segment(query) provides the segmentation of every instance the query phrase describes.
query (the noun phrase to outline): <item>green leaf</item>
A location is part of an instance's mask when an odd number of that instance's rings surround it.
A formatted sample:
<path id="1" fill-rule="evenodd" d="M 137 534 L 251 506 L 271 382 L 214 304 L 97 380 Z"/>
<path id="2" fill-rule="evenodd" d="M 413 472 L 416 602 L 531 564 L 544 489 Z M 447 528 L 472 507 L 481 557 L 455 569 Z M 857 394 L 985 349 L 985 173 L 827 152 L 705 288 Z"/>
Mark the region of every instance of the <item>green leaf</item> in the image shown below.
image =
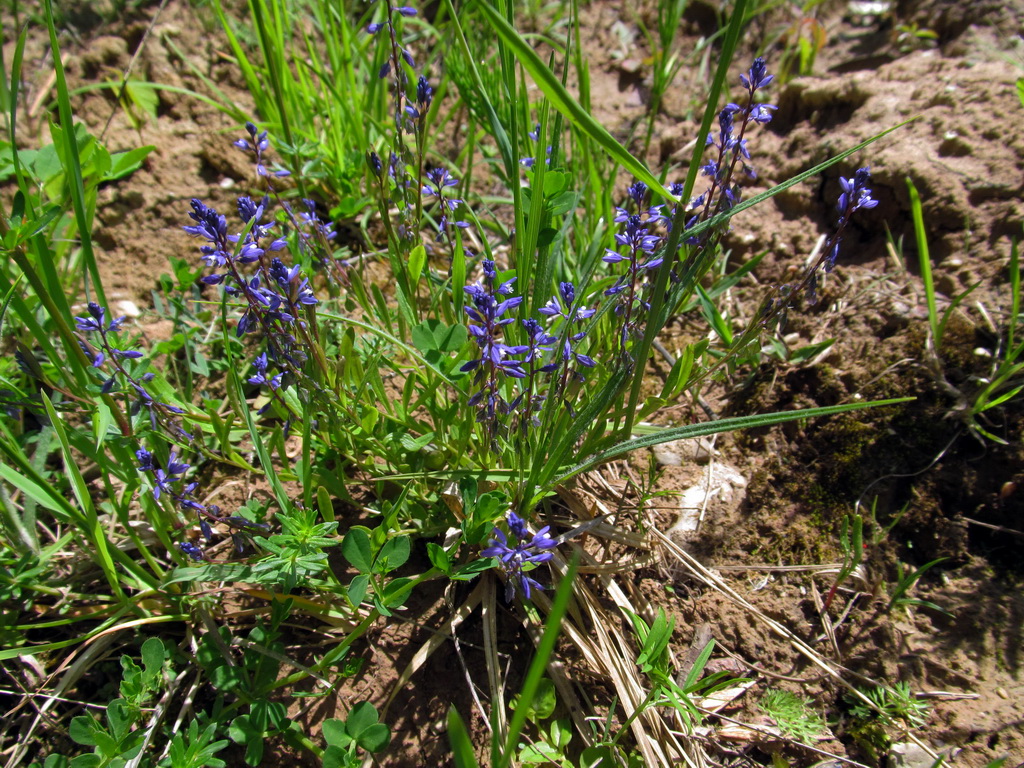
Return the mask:
<path id="1" fill-rule="evenodd" d="M 408 560 L 411 550 L 411 542 L 409 536 L 399 536 L 389 540 L 383 545 L 374 562 L 373 571 L 379 573 L 388 573 L 400 567 Z"/>
<path id="2" fill-rule="evenodd" d="M 340 746 L 331 745 L 324 751 L 322 768 L 352 768 L 359 765 L 360 761 Z"/>
<path id="3" fill-rule="evenodd" d="M 451 575 L 451 558 L 444 548 L 437 544 L 432 542 L 427 542 L 427 553 L 432 565 L 446 575 Z"/>
<path id="4" fill-rule="evenodd" d="M 159 98 L 155 90 L 147 83 L 138 81 L 128 80 L 124 85 L 126 96 L 146 114 L 154 122 L 157 118 L 157 113 L 159 102 Z"/>
<path id="5" fill-rule="evenodd" d="M 366 594 L 369 582 L 369 576 L 364 573 L 354 577 L 347 590 L 348 598 L 353 606 L 358 606 L 363 600 Z"/>
<path id="6" fill-rule="evenodd" d="M 557 704 L 557 698 L 555 686 L 549 678 L 543 678 L 539 683 L 536 691 L 527 709 L 527 718 L 534 723 L 546 719 L 552 715 Z M 519 699 L 513 699 L 513 709 L 517 708 L 521 703 Z"/>
<path id="7" fill-rule="evenodd" d="M 475 751 L 464 723 L 453 704 L 448 710 L 447 721 L 447 731 L 452 750 L 453 758 L 456 768 L 480 768 L 475 756 Z"/>
<path id="8" fill-rule="evenodd" d="M 378 723 L 368 728 L 356 739 L 358 746 L 367 751 L 373 753 L 381 752 L 389 745 L 391 736 L 388 728 L 383 724 Z"/>
<path id="9" fill-rule="evenodd" d="M 253 574 L 252 566 L 237 564 L 211 564 L 202 566 L 188 566 L 175 568 L 162 583 L 164 587 L 175 583 L 186 582 L 225 582 L 229 583 L 251 581 Z"/>
<path id="10" fill-rule="evenodd" d="M 382 591 L 382 600 L 384 605 L 388 608 L 397 608 L 402 606 L 408 598 L 415 583 L 412 579 L 403 577 L 391 581 L 386 585 Z"/>
<path id="11" fill-rule="evenodd" d="M 135 720 L 126 703 L 123 699 L 115 699 L 108 704 L 106 711 L 106 715 L 111 734 L 117 742 L 122 742 L 133 724 Z"/>
<path id="12" fill-rule="evenodd" d="M 544 188 L 544 196 L 547 198 L 552 198 L 567 190 L 570 183 L 570 179 L 569 174 L 556 171 L 547 171 L 544 176 L 543 184 Z"/>
<path id="13" fill-rule="evenodd" d="M 167 657 L 167 651 L 161 639 L 155 637 L 151 637 L 146 640 L 141 649 L 141 656 L 146 672 L 147 679 L 155 682 L 159 679 L 164 663 Z"/>
<path id="14" fill-rule="evenodd" d="M 148 155 L 155 150 L 155 146 L 149 145 L 127 151 L 114 153 L 111 157 L 111 167 L 104 177 L 104 181 L 113 181 L 129 175 L 139 169 Z"/>
<path id="15" fill-rule="evenodd" d="M 457 581 L 467 581 L 473 579 L 481 573 L 494 567 L 495 563 L 495 558 L 484 558 L 469 562 L 459 567 L 451 578 Z"/>
<path id="16" fill-rule="evenodd" d="M 435 318 L 429 318 L 412 329 L 411 338 L 414 345 L 420 352 L 426 355 L 430 352 L 452 353 L 460 350 L 468 338 L 468 331 L 463 324 L 448 325 Z"/>
<path id="17" fill-rule="evenodd" d="M 915 398 L 896 398 L 886 400 L 838 405 L 767 414 L 731 418 L 667 429 L 637 438 L 623 441 L 590 457 L 582 462 L 556 476 L 549 484 L 553 487 L 582 472 L 637 449 L 649 447 L 673 440 L 702 436 L 741 429 L 769 426 L 790 421 L 837 414 L 865 408 L 892 405 L 910 401 Z"/>
<path id="18" fill-rule="evenodd" d="M 88 715 L 83 715 L 74 717 L 71 722 L 69 729 L 69 735 L 75 743 L 85 746 L 96 746 L 95 733 L 101 728 L 94 718 Z"/>
<path id="19" fill-rule="evenodd" d="M 361 573 L 368 574 L 372 572 L 373 560 L 370 537 L 364 528 L 351 528 L 343 539 L 341 550 L 347 561 Z"/>
<path id="20" fill-rule="evenodd" d="M 335 718 L 324 721 L 322 727 L 322 731 L 327 744 L 346 748 L 352 739 L 347 730 L 345 721 Z"/>
<path id="21" fill-rule="evenodd" d="M 790 362 L 796 364 L 806 362 L 834 344 L 835 338 L 804 346 L 794 351 L 790 357 Z"/>
<path id="22" fill-rule="evenodd" d="M 408 268 L 410 284 L 415 286 L 419 280 L 426 262 L 426 251 L 424 246 L 421 244 L 413 248 L 409 256 Z"/>
<path id="23" fill-rule="evenodd" d="M 400 441 L 401 445 L 409 452 L 416 452 L 427 446 L 435 437 L 433 431 L 419 437 L 414 437 L 406 433 L 401 436 Z"/>

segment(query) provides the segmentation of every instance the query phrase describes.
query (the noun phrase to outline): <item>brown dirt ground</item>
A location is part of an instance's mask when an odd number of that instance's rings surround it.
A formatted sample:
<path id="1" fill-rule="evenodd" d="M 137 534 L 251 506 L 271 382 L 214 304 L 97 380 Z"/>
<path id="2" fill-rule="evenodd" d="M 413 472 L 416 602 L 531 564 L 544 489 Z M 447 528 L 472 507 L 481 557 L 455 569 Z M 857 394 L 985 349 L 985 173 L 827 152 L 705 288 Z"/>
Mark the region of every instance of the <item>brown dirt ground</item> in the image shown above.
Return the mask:
<path id="1" fill-rule="evenodd" d="M 741 321 L 757 308 L 763 285 L 789 280 L 828 227 L 839 174 L 870 164 L 879 208 L 859 217 L 818 305 L 792 311 L 785 331 L 791 347 L 835 337 L 835 345 L 814 366 L 766 365 L 710 385 L 705 397 L 724 415 L 912 394 L 916 401 L 881 411 L 719 438 L 719 457 L 746 477 L 747 487 L 729 503 L 711 500 L 701 531 L 687 545 L 752 603 L 857 675 L 910 683 L 914 691 L 931 692 L 931 720 L 922 732 L 933 749 L 955 748 L 957 765 L 980 766 L 1005 755 L 1010 766 L 1024 763 L 1024 672 L 1022 662 L 1021 535 L 984 527 L 1022 528 L 1021 408 L 1015 404 L 987 426 L 1010 443 L 1008 447 L 974 439 L 956 416 L 957 391 L 970 393 L 984 374 L 995 337 L 988 322 L 1005 320 L 1009 302 L 1006 273 L 1011 238 L 1021 235 L 1024 133 L 1014 82 L 1022 73 L 1018 46 L 1024 3 L 899 2 L 895 15 L 856 24 L 842 4 L 826 3 L 819 13 L 830 39 L 812 75 L 772 90 L 780 109 L 774 122 L 751 141 L 761 191 L 900 121 L 915 120 L 848 161 L 738 217 L 728 241 L 733 265 L 767 248 L 759 273 L 731 296 L 731 311 Z M 234 120 L 194 99 L 161 92 L 158 119 L 133 130 L 107 92 L 76 98 L 76 115 L 96 131 L 114 115 L 105 140 L 112 151 L 153 143 L 157 148 L 138 174 L 101 190 L 96 237 L 107 294 L 146 307 L 170 257 L 193 258 L 194 244 L 181 232 L 190 197 L 225 206 L 250 175 L 243 158 L 230 147 Z M 693 628 L 707 621 L 723 650 L 738 657 L 758 683 L 733 714 L 757 714 L 751 703 L 766 686 L 783 687 L 813 698 L 834 727 L 847 708 L 841 691 L 727 600 L 679 574 L 644 568 L 634 575 L 640 591 L 672 612 L 680 628 L 674 649 L 685 651 Z M 482 681 L 479 622 L 473 617 L 458 630 L 462 648 L 436 654 L 399 696 L 387 716 L 396 740 L 383 765 L 448 764 L 443 714 L 454 700 L 464 714 L 473 711 L 464 672 Z M 623 138 L 644 115 L 650 87 L 636 63 L 647 56 L 635 17 L 623 15 L 616 3 L 594 2 L 583 13 L 597 117 Z M 379 705 L 415 650 L 442 624 L 455 597 L 427 588 L 388 630 L 373 632 L 357 650 L 369 670 L 343 684 L 340 695 L 297 713 L 315 739 L 320 721 L 343 712 L 343 701 L 368 699 Z M 203 13 L 178 0 L 170 0 L 134 67 L 142 78 L 202 91 L 203 85 L 173 50 L 178 48 L 244 110 L 251 104 Z M 867 509 L 877 495 L 877 521 L 894 527 L 867 550 L 865 577 L 840 593 L 831 619 L 852 603 L 830 645 L 814 600 L 830 586 L 829 578 L 772 568 L 836 562 L 838 520 L 859 501 Z M 147 4 L 108 25 L 84 15 L 67 44 L 69 74 L 77 84 L 123 72 L 157 8 Z M 947 382 L 938 381 L 925 362 L 924 295 L 917 273 L 906 177 L 921 193 L 938 288 L 944 301 L 981 282 L 955 316 L 943 350 Z M 667 96 L 649 158 L 655 166 L 683 161 L 696 126 L 688 93 L 700 92 L 685 72 Z M 885 612 L 898 561 L 917 566 L 939 557 L 948 559 L 924 578 L 914 595 L 940 605 L 949 615 L 923 608 Z M 912 21 L 939 33 L 937 48 L 904 52 L 896 44 L 895 24 Z M 33 36 L 26 58 L 30 99 L 49 85 L 43 37 Z M 695 2 L 686 15 L 683 51 L 707 31 L 714 8 Z M 824 748 L 870 762 L 868 749 L 841 724 Z M 530 645 L 514 619 L 503 622 L 502 649 L 510 659 L 524 656 Z M 326 640 L 313 621 L 290 639 L 289 651 L 300 659 Z M 716 755 L 723 762 L 767 762 L 770 747 L 753 742 Z M 693 473 L 668 469 L 659 487 L 671 494 L 694 482 Z M 695 320 L 679 317 L 668 345 L 704 332 Z M 667 424 L 705 416 L 682 402 L 660 416 Z M 650 510 L 648 522 L 667 530 L 677 516 L 668 495 L 667 510 Z M 886 247 L 886 228 L 905 251 L 901 262 Z M 41 109 L 25 124 L 39 136 L 46 128 Z M 748 35 L 752 41 L 775 23 L 770 17 Z M 798 765 L 814 761 L 796 750 L 786 755 Z M 651 9 L 640 3 L 638 17 L 650 21 Z M 294 765 L 294 753 L 275 754 Z"/>

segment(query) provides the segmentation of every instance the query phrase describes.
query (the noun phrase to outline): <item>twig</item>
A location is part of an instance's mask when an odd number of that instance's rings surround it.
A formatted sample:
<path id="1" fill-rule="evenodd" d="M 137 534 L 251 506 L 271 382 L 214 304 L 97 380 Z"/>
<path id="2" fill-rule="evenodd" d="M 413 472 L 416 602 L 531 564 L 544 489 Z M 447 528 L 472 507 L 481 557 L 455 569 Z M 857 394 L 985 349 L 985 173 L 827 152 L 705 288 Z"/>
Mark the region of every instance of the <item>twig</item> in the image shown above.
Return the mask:
<path id="1" fill-rule="evenodd" d="M 987 523 L 972 519 L 973 518 L 961 517 L 965 522 L 999 532 L 1009 533 L 1018 536 L 1024 537 L 1024 532 L 1002 526 Z"/>
<path id="2" fill-rule="evenodd" d="M 131 58 L 127 67 L 123 73 L 120 87 L 117 94 L 116 103 L 109 115 L 102 131 L 99 136 L 99 141 L 103 140 L 120 105 L 125 94 L 128 82 L 138 58 L 145 46 L 168 0 L 162 0 L 159 5 L 143 36 Z"/>
<path id="3" fill-rule="evenodd" d="M 743 722 L 698 706 L 694 705 L 696 709 L 704 714 L 717 717 L 722 720 L 770 737 L 775 740 L 781 740 L 798 745 L 820 755 L 837 760 L 857 768 L 869 768 L 868 766 L 843 756 L 829 752 L 802 742 L 782 736 L 776 731 L 760 726 Z"/>

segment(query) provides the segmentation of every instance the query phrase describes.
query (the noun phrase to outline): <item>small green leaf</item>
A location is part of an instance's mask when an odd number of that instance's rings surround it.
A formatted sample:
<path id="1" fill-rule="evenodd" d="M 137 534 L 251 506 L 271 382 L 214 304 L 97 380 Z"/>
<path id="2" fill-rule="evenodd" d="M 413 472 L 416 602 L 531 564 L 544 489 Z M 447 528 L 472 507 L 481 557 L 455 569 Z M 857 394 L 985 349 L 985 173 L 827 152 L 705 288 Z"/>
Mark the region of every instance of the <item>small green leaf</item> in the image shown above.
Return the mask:
<path id="1" fill-rule="evenodd" d="M 414 437 L 405 432 L 400 439 L 401 444 L 408 452 L 416 452 L 429 445 L 431 441 L 435 439 L 434 432 L 430 432 L 419 437 Z"/>
<path id="2" fill-rule="evenodd" d="M 368 533 L 363 528 L 351 528 L 342 542 L 342 553 L 351 565 L 361 573 L 367 574 L 371 572 L 373 564 L 371 545 Z"/>
<path id="3" fill-rule="evenodd" d="M 579 198 L 579 196 L 576 192 L 566 191 L 553 198 L 548 204 L 548 209 L 551 216 L 561 216 L 575 209 Z"/>
<path id="4" fill-rule="evenodd" d="M 527 719 L 536 722 L 547 719 L 553 714 L 557 701 L 556 691 L 553 682 L 547 678 L 543 678 L 538 685 L 532 701 L 527 708 Z M 519 702 L 517 698 L 513 703 L 513 710 L 519 706 Z"/>
<path id="5" fill-rule="evenodd" d="M 402 606 L 408 598 L 411 593 L 412 587 L 414 583 L 412 579 L 406 578 L 398 578 L 388 583 L 382 591 L 383 604 L 388 608 L 397 608 Z"/>
<path id="6" fill-rule="evenodd" d="M 568 174 L 561 172 L 548 170 L 545 174 L 543 179 L 544 195 L 547 198 L 551 198 L 556 196 L 565 191 L 568 187 L 570 182 Z"/>
<path id="7" fill-rule="evenodd" d="M 360 605 L 365 597 L 367 591 L 369 580 L 369 576 L 365 574 L 361 574 L 353 578 L 348 588 L 347 592 L 349 601 L 355 606 Z"/>
<path id="8" fill-rule="evenodd" d="M 95 736 L 96 732 L 100 727 L 93 717 L 86 715 L 73 717 L 69 729 L 69 735 L 75 743 L 85 746 L 96 746 L 96 741 Z"/>
<path id="9" fill-rule="evenodd" d="M 346 747 L 353 740 L 346 729 L 346 722 L 336 718 L 325 720 L 322 726 L 322 731 L 327 744 L 339 747 Z"/>
<path id="10" fill-rule="evenodd" d="M 138 170 L 148 155 L 155 150 L 155 146 L 150 145 L 123 152 L 118 152 L 111 155 L 112 166 L 104 177 L 105 181 L 117 180 Z"/>
<path id="11" fill-rule="evenodd" d="M 353 763 L 352 757 L 346 750 L 339 746 L 331 745 L 324 751 L 322 768 L 350 768 Z"/>
<path id="12" fill-rule="evenodd" d="M 118 742 L 122 742 L 136 720 L 123 699 L 115 699 L 109 703 L 106 712 L 106 716 L 110 727 L 110 731 L 114 739 Z"/>
<path id="13" fill-rule="evenodd" d="M 399 536 L 386 542 L 380 551 L 374 563 L 374 572 L 383 573 L 388 573 L 400 567 L 408 560 L 411 550 L 411 542 L 409 536 Z"/>
<path id="14" fill-rule="evenodd" d="M 418 281 L 426 262 L 426 251 L 424 246 L 421 244 L 413 248 L 409 256 L 408 267 L 410 282 L 414 287 Z"/>
<path id="15" fill-rule="evenodd" d="M 167 657 L 167 651 L 161 639 L 155 637 L 151 637 L 144 642 L 141 651 L 141 656 L 146 672 L 146 679 L 154 682 L 158 680 L 164 663 Z"/>
<path id="16" fill-rule="evenodd" d="M 468 331 L 463 324 L 448 325 L 435 318 L 429 318 L 412 329 L 411 338 L 414 346 L 425 355 L 431 352 L 449 353 L 458 351 L 465 343 L 468 337 Z"/>
<path id="17" fill-rule="evenodd" d="M 373 753 L 381 752 L 387 747 L 390 742 L 390 733 L 388 727 L 379 723 L 365 729 L 356 740 L 358 746 L 367 751 Z"/>
<path id="18" fill-rule="evenodd" d="M 451 575 L 451 558 L 442 546 L 432 542 L 427 542 L 427 549 L 428 557 L 433 566 L 446 575 Z"/>
<path id="19" fill-rule="evenodd" d="M 352 738 L 357 739 L 365 730 L 379 722 L 379 717 L 376 708 L 369 702 L 360 702 L 352 707 L 345 722 L 345 727 L 347 732 Z"/>

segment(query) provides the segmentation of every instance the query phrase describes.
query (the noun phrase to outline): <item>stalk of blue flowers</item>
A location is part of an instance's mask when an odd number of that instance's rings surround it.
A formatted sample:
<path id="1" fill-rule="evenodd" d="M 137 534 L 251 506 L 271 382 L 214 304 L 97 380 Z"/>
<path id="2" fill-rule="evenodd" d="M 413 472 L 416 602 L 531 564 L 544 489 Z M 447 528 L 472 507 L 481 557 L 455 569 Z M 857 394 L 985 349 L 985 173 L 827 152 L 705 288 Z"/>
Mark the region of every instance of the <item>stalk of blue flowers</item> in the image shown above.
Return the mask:
<path id="1" fill-rule="evenodd" d="M 508 414 L 511 408 L 501 395 L 501 381 L 508 377 L 524 379 L 527 375 L 522 366 L 522 362 L 511 357 L 529 351 L 528 345 L 509 346 L 503 342 L 502 328 L 514 322 L 515 318 L 503 316 L 523 303 L 523 298 L 511 296 L 516 277 L 509 279 L 496 286 L 497 273 L 495 263 L 485 258 L 482 265 L 484 276 L 483 284 L 467 285 L 464 290 L 470 300 L 463 309 L 472 321 L 467 327 L 480 352 L 480 357 L 469 361 L 460 368 L 463 372 L 476 371 L 473 384 L 480 388 L 468 401 L 469 406 L 478 408 L 477 421 L 485 425 L 493 441 L 496 437 L 498 428 L 498 416 Z"/>
<path id="2" fill-rule="evenodd" d="M 756 171 L 748 163 L 750 156 L 745 135 L 750 122 L 765 124 L 770 123 L 775 105 L 754 103 L 756 91 L 768 86 L 775 76 L 768 74 L 764 58 L 758 57 L 754 61 L 748 73 L 740 75 L 741 83 L 747 95 L 743 106 L 733 103 L 727 104 L 719 114 L 719 129 L 717 137 L 709 133 L 706 143 L 717 148 L 717 157 L 708 161 L 701 169 L 701 173 L 711 179 L 711 185 L 706 191 L 690 202 L 689 209 L 700 209 L 698 213 L 687 222 L 687 228 L 733 207 L 739 200 L 740 188 L 733 180 L 737 163 L 741 162 L 745 173 L 752 178 L 756 178 Z M 741 118 L 737 133 L 736 126 L 737 116 Z"/>
<path id="3" fill-rule="evenodd" d="M 510 546 L 508 538 L 500 528 L 494 527 L 492 537 L 489 541 L 490 546 L 481 551 L 482 557 L 492 557 L 497 559 L 497 567 L 506 577 L 506 586 L 505 601 L 510 603 L 518 590 L 526 600 L 530 599 L 533 590 L 543 590 L 544 586 L 527 574 L 538 566 L 552 559 L 557 542 L 547 535 L 551 527 L 546 526 L 531 535 L 525 521 L 510 510 L 506 516 L 509 530 L 516 542 Z"/>
<path id="4" fill-rule="evenodd" d="M 425 75 L 421 74 L 417 80 L 416 99 L 415 105 L 406 105 L 406 111 L 408 118 L 413 124 L 413 129 L 416 145 L 416 179 L 422 179 L 424 175 L 424 168 L 426 148 L 426 137 L 427 119 L 433 99 L 434 91 Z M 421 185 L 416 194 L 416 202 L 415 221 L 422 221 L 423 195 L 423 190 Z"/>
<path id="5" fill-rule="evenodd" d="M 527 337 L 526 352 L 523 361 L 528 367 L 524 391 L 510 404 L 510 409 L 519 411 L 519 428 L 522 446 L 525 447 L 528 428 L 532 426 L 539 426 L 540 422 L 536 415 L 542 406 L 546 396 L 539 393 L 537 375 L 542 372 L 553 372 L 558 366 L 557 361 L 538 366 L 539 362 L 551 352 L 558 339 L 545 331 L 544 327 L 535 319 L 528 318 L 521 321 Z"/>
<path id="6" fill-rule="evenodd" d="M 575 285 L 571 282 L 560 282 L 559 293 L 553 296 L 545 306 L 538 309 L 539 313 L 562 323 L 562 327 L 554 362 L 540 370 L 560 370 L 559 380 L 549 395 L 561 400 L 568 409 L 570 414 L 574 413 L 571 402 L 566 398 L 566 392 L 570 381 L 574 380 L 582 384 L 586 380 L 581 368 L 594 368 L 597 364 L 590 356 L 581 353 L 579 349 L 587 334 L 582 328 L 586 321 L 596 314 L 596 310 L 584 307 L 577 300 Z"/>
<path id="7" fill-rule="evenodd" d="M 437 241 L 447 240 L 450 248 L 454 249 L 455 245 L 449 226 L 467 229 L 470 225 L 466 221 L 451 220 L 450 217 L 464 201 L 454 197 L 445 197 L 444 189 L 456 186 L 459 180 L 451 176 L 445 168 L 437 167 L 427 172 L 427 177 L 431 184 L 422 185 L 422 194 L 437 198 L 441 214 L 438 221 L 438 230 Z"/>
<path id="8" fill-rule="evenodd" d="M 384 0 L 386 11 L 386 21 L 370 24 L 367 29 L 370 34 L 375 35 L 386 27 L 390 46 L 389 57 L 378 74 L 381 80 L 387 78 L 389 74 L 393 74 L 393 92 L 395 123 L 395 153 L 402 166 L 396 170 L 396 190 L 399 196 L 399 214 L 401 221 L 398 232 L 402 240 L 410 239 L 415 228 L 411 219 L 413 211 L 409 198 L 409 187 L 407 175 L 406 159 L 410 157 L 404 136 L 406 125 L 407 107 L 414 106 L 409 100 L 407 92 L 407 76 L 402 63 L 406 64 L 411 68 L 415 68 L 415 62 L 411 53 L 400 45 L 395 22 L 402 17 L 414 17 L 417 13 L 416 9 L 408 6 L 396 7 L 391 0 Z"/>
<path id="9" fill-rule="evenodd" d="M 176 439 L 192 440 L 191 435 L 182 429 L 176 417 L 184 413 L 181 408 L 156 400 L 144 386 L 156 376 L 152 373 L 146 373 L 139 377 L 134 376 L 124 365 L 124 360 L 134 360 L 143 357 L 143 353 L 136 350 L 123 350 L 112 345 L 110 334 L 121 332 L 126 316 L 121 316 L 107 321 L 107 309 L 93 302 L 88 303 L 88 315 L 75 318 L 76 326 L 80 332 L 92 335 L 94 347 L 80 337 L 79 344 L 91 361 L 92 368 L 101 372 L 104 377 L 100 391 L 104 395 L 113 393 L 119 377 L 128 388 L 124 393 L 129 401 L 125 412 L 133 414 L 143 407 L 149 410 L 151 426 L 154 430 L 161 426 Z M 114 369 L 109 374 L 102 369 L 107 363 Z M 129 397 L 129 390 L 135 394 L 133 399 Z"/>
<path id="10" fill-rule="evenodd" d="M 662 264 L 663 258 L 657 253 L 662 241 L 661 236 L 651 233 L 650 225 L 657 225 L 663 218 L 659 205 L 643 211 L 643 207 L 647 192 L 647 186 L 638 180 L 629 189 L 629 196 L 635 205 L 637 213 L 630 213 L 626 208 L 618 208 L 614 220 L 624 225 L 623 232 L 614 235 L 617 246 L 629 248 L 626 256 L 608 248 L 602 261 L 611 264 L 627 261 L 627 270 L 612 287 L 605 291 L 605 296 L 622 296 L 614 311 L 622 318 L 620 337 L 620 354 L 624 362 L 629 362 L 628 347 L 630 337 L 638 332 L 637 316 L 651 307 L 640 297 L 640 289 L 644 272 L 654 269 Z"/>
<path id="11" fill-rule="evenodd" d="M 241 274 L 241 266 L 259 261 L 263 251 L 258 244 L 258 238 L 251 239 L 248 231 L 242 235 L 228 235 L 226 218 L 197 199 L 192 199 L 191 204 L 193 210 L 187 215 L 197 223 L 183 227 L 187 233 L 208 241 L 209 245 L 201 246 L 202 258 L 209 267 L 227 267 L 227 273 L 215 273 L 201 278 L 201 282 L 208 285 L 224 284 L 226 293 L 231 296 L 240 296 L 246 300 L 246 306 L 236 328 L 236 335 L 240 337 L 258 327 L 262 329 L 276 359 L 288 362 L 298 369 L 304 361 L 291 356 L 296 342 L 284 325 L 294 320 L 294 316 L 282 311 L 282 298 L 261 286 L 258 274 L 250 279 Z M 256 215 L 250 215 L 246 223 L 250 231 L 260 227 Z M 240 203 L 239 212 L 244 217 L 246 213 Z"/>
<path id="12" fill-rule="evenodd" d="M 238 211 L 243 223 L 252 224 L 246 235 L 247 243 L 259 257 L 260 271 L 269 282 L 277 281 L 279 292 L 285 297 L 292 317 L 298 317 L 301 312 L 308 316 L 308 324 L 299 320 L 297 325 L 305 347 L 313 352 L 320 372 L 326 376 L 329 367 L 319 342 L 314 308 L 317 302 L 308 286 L 308 280 L 302 278 L 297 269 L 294 274 L 290 274 L 287 284 L 281 281 L 281 261 L 277 258 L 270 260 L 269 253 L 283 251 L 288 245 L 285 237 L 273 239 L 269 245 L 260 248 L 260 240 L 268 238 L 275 223 L 263 224 L 261 220 L 269 206 L 271 195 L 284 212 L 297 236 L 300 249 L 305 248 L 309 237 L 316 238 L 321 256 L 325 263 L 334 263 L 329 254 L 329 242 L 336 233 L 317 217 L 315 203 L 309 199 L 302 201 L 308 212 L 296 216 L 290 204 L 282 199 L 272 182 L 274 178 L 281 178 L 291 175 L 287 170 L 268 171 L 264 156 L 270 146 L 267 130 L 260 132 L 253 123 L 247 122 L 245 127 L 250 139 L 238 139 L 232 144 L 252 157 L 257 180 L 264 188 L 264 197 L 258 205 L 247 197 L 238 198 Z M 326 272 L 331 275 L 330 267 Z"/>
<path id="13" fill-rule="evenodd" d="M 198 482 L 185 482 L 185 474 L 190 468 L 189 464 L 178 460 L 176 451 L 172 451 L 164 467 L 158 467 L 153 456 L 147 449 L 139 448 L 135 454 L 138 461 L 137 469 L 149 475 L 152 483 L 152 497 L 159 503 L 161 499 L 167 500 L 185 514 L 195 514 L 202 534 L 208 545 L 213 543 L 214 533 L 211 523 L 227 525 L 231 530 L 231 536 L 240 554 L 244 549 L 247 534 L 252 531 L 264 532 L 270 529 L 268 525 L 247 520 L 243 517 L 223 515 L 217 505 L 204 505 L 195 498 Z M 207 559 L 203 549 L 189 540 L 177 545 L 180 551 L 196 562 Z"/>
<path id="14" fill-rule="evenodd" d="M 263 207 L 266 208 L 266 197 L 271 195 L 285 213 L 293 229 L 297 234 L 299 247 L 303 251 L 312 250 L 314 257 L 321 263 L 327 276 L 341 284 L 345 282 L 344 268 L 348 265 L 343 262 L 339 263 L 331 258 L 330 242 L 337 236 L 333 226 L 321 219 L 317 214 L 316 203 L 312 200 L 303 198 L 302 203 L 306 210 L 295 214 L 290 204 L 282 198 L 273 183 L 273 179 L 291 176 L 290 171 L 281 169 L 273 171 L 269 170 L 264 156 L 270 147 L 267 130 L 260 132 L 252 122 L 246 122 L 245 128 L 249 138 L 234 140 L 233 145 L 251 157 L 258 183 L 263 187 L 264 195 Z M 263 262 L 264 270 L 268 266 Z"/>
<path id="15" fill-rule="evenodd" d="M 224 284 L 226 294 L 246 300 L 235 333 L 240 337 L 259 328 L 267 341 L 270 354 L 276 364 L 286 368 L 312 391 L 320 389 L 318 381 L 311 381 L 304 371 L 308 349 L 313 352 L 320 380 L 331 381 L 331 371 L 320 345 L 308 330 L 316 325 L 314 315 L 307 321 L 298 319 L 298 315 L 309 311 L 317 302 L 306 279 L 302 277 L 298 266 L 289 268 L 278 258 L 269 258 L 266 253 L 284 250 L 287 242 L 281 237 L 267 244 L 261 242 L 270 238 L 270 225 L 261 224 L 264 207 L 243 196 L 238 202 L 238 212 L 246 226 L 242 234 L 228 235 L 226 218 L 196 199 L 188 216 L 198 223 L 183 228 L 188 233 L 206 240 L 209 244 L 201 247 L 204 261 L 211 267 L 227 267 L 227 272 L 208 275 L 200 280 L 207 285 Z M 259 263 L 254 275 L 249 277 L 241 273 L 244 265 Z M 297 328 L 305 343 L 300 345 L 289 329 Z"/>
<path id="16" fill-rule="evenodd" d="M 835 266 L 841 242 L 853 215 L 856 211 L 874 209 L 879 202 L 871 196 L 872 192 L 868 185 L 871 179 L 869 166 L 856 170 L 852 178 L 840 177 L 839 181 L 842 191 L 838 198 L 836 206 L 839 216 L 835 229 L 826 240 L 816 261 L 808 268 L 798 283 L 782 285 L 774 295 L 765 301 L 759 313 L 762 325 L 784 313 L 791 303 L 801 294 L 806 296 L 808 303 L 813 304 L 817 302 L 817 289 L 821 273 L 830 274 Z"/>

